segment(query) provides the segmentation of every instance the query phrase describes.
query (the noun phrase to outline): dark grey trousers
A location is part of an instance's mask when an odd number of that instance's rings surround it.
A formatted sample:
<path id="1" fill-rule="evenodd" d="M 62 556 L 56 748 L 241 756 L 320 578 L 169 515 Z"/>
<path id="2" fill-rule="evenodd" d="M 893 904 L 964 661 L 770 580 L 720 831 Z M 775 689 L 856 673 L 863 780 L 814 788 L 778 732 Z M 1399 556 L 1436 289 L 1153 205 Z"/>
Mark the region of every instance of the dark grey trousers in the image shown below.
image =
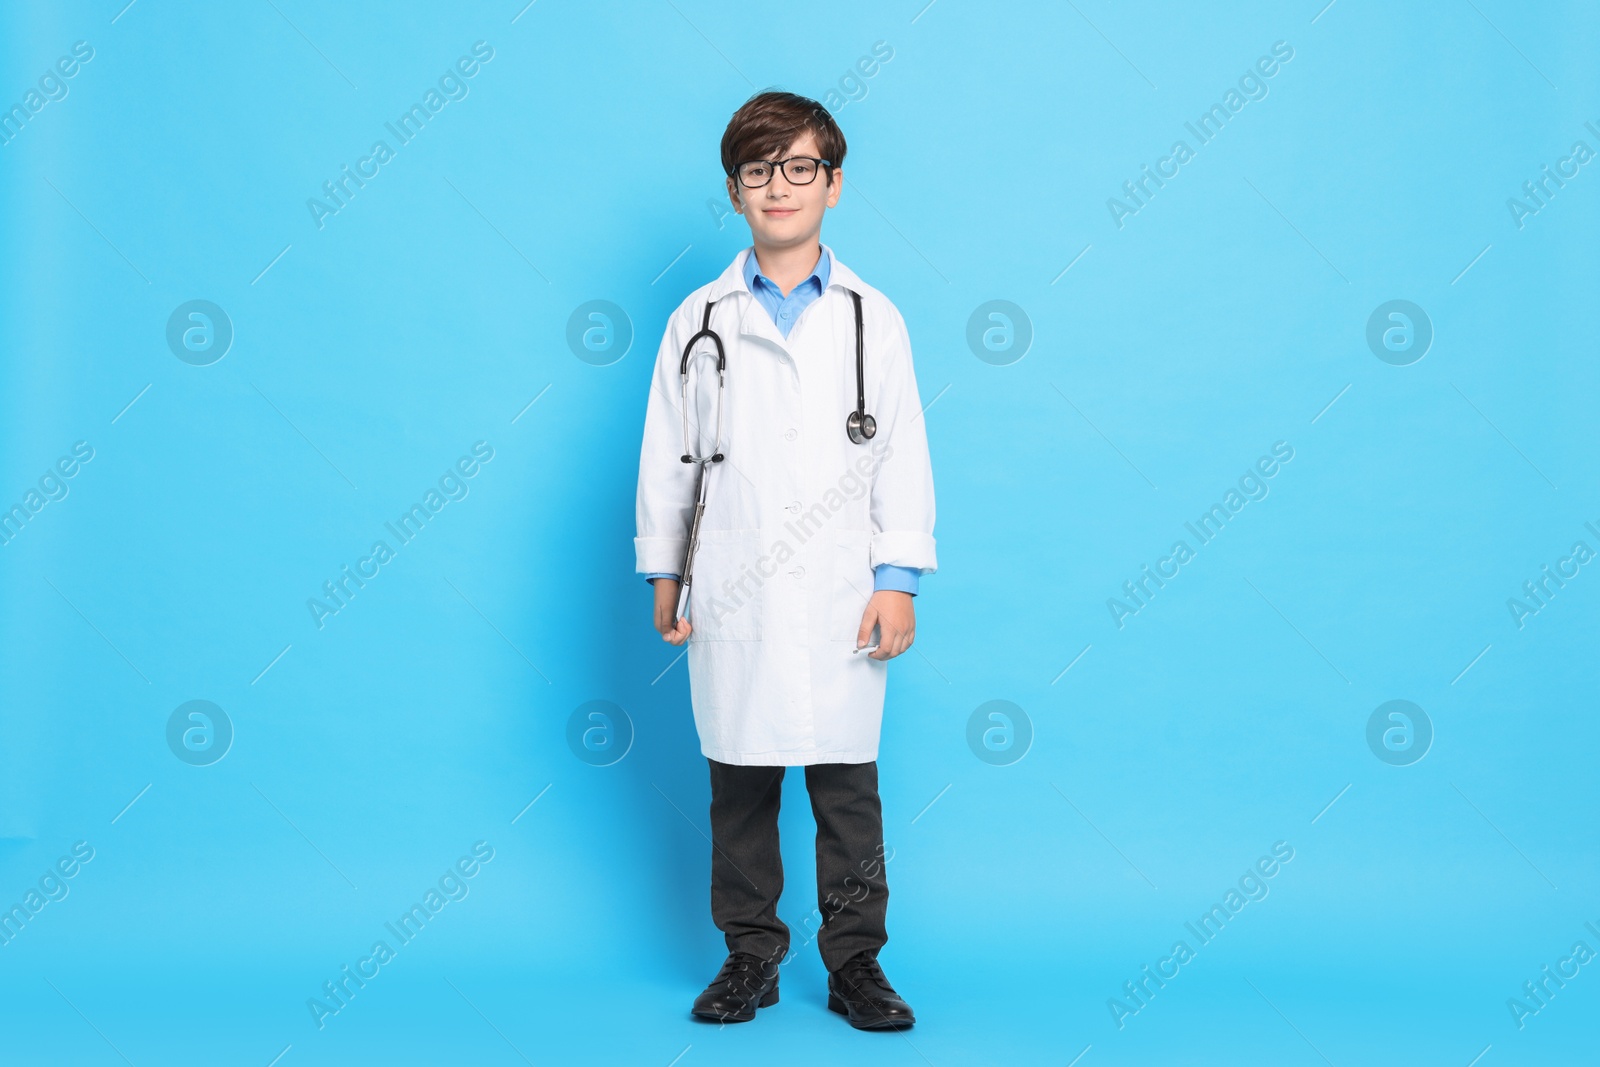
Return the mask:
<path id="1" fill-rule="evenodd" d="M 876 762 L 856 764 L 815 764 L 803 768 L 816 826 L 817 908 L 804 922 L 806 942 L 815 937 L 825 966 L 832 971 L 863 950 L 875 956 L 887 939 L 885 923 L 888 894 L 885 854 Z M 765 959 L 785 959 L 791 952 L 790 930 L 775 911 L 783 885 L 778 826 L 784 766 L 737 766 L 710 760 L 712 841 L 711 908 L 715 924 L 724 934 L 728 950 L 751 952 Z"/>

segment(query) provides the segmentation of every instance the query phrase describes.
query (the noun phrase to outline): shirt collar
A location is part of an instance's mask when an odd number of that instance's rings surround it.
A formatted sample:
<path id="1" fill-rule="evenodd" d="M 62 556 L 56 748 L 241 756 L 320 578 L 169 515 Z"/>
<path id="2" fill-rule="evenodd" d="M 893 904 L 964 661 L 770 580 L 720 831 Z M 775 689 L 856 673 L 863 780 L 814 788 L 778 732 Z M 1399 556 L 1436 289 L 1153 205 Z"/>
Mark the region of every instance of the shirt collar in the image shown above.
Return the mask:
<path id="1" fill-rule="evenodd" d="M 743 269 L 746 286 L 752 293 L 756 293 L 758 282 L 771 288 L 774 294 L 782 297 L 780 288 L 764 275 L 760 273 L 757 259 L 752 248 L 746 256 Z M 827 289 L 831 272 L 831 252 L 824 244 L 821 248 L 817 264 L 812 273 L 798 285 L 804 285 L 812 279 L 816 279 L 818 295 Z"/>
<path id="2" fill-rule="evenodd" d="M 736 254 L 721 274 L 708 286 L 696 291 L 701 299 L 716 302 L 729 295 L 741 291 L 753 295 L 742 275 L 747 259 L 753 258 L 753 246 L 747 246 Z M 868 290 L 863 281 L 845 264 L 839 261 L 825 243 L 821 245 L 828 258 L 829 272 L 827 288 L 839 288 L 865 295 Z"/>

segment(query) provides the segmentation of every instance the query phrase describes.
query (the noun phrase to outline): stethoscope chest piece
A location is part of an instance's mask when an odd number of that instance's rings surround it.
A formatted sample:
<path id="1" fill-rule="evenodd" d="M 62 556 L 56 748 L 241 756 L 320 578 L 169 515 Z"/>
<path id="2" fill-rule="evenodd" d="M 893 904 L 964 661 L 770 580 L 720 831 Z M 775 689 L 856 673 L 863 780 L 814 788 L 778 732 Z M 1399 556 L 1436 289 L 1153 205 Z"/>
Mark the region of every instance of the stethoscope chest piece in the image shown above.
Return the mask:
<path id="1" fill-rule="evenodd" d="M 846 423 L 847 435 L 853 443 L 862 444 L 867 440 L 873 438 L 876 432 L 876 423 L 874 417 L 859 410 L 853 410 L 848 414 Z"/>

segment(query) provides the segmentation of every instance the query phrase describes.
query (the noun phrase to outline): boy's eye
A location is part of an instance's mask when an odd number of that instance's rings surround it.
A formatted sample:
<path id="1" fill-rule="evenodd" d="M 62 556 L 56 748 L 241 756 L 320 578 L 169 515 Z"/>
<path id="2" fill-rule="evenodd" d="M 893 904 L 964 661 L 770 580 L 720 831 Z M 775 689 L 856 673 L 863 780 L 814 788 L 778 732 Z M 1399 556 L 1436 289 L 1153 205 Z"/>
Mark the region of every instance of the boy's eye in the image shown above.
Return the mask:
<path id="1" fill-rule="evenodd" d="M 744 176 L 751 179 L 763 179 L 768 177 L 770 173 L 770 169 L 765 163 L 756 163 L 752 164 L 746 164 L 742 169 Z"/>
<path id="2" fill-rule="evenodd" d="M 798 178 L 804 179 L 810 176 L 812 172 L 812 164 L 804 161 L 794 161 L 789 164 L 788 170 Z"/>

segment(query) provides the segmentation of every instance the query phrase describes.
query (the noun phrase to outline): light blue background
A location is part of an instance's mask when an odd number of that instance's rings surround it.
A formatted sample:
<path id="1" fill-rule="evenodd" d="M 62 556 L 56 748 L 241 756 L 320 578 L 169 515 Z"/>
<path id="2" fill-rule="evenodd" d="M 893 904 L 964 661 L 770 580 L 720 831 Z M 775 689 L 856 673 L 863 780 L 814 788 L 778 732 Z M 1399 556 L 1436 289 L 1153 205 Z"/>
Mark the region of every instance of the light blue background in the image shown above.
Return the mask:
<path id="1" fill-rule="evenodd" d="M 634 1063 L 1469 1064 L 1570 1063 L 1600 1037 L 1600 965 L 1590 964 L 1519 1031 L 1505 1002 L 1599 924 L 1593 563 L 1519 630 L 1505 603 L 1600 521 L 1594 418 L 1600 163 L 1591 163 L 1519 230 L 1505 202 L 1600 124 L 1600 18 L 1581 2 L 1123 4 L 813 3 L 776 8 L 691 1 L 413 4 L 98 2 L 7 6 L 0 32 L 0 102 L 9 107 L 78 39 L 96 55 L 0 154 L 0 504 L 9 508 L 79 439 L 96 455 L 0 554 L 0 904 L 10 906 L 79 839 L 96 855 L 0 954 L 0 1044 L 16 1063 Z M 880 763 L 892 897 L 885 966 L 922 1021 L 904 1036 L 857 1034 L 827 1010 L 813 945 L 784 970 L 782 1004 L 743 1028 L 694 1025 L 686 1011 L 725 951 L 708 915 L 707 774 L 692 727 L 684 665 L 651 629 L 649 587 L 632 571 L 633 499 L 647 378 L 667 313 L 748 243 L 742 221 L 719 215 L 718 138 L 737 104 L 769 85 L 822 97 L 880 40 L 895 53 L 836 112 L 850 142 L 846 189 L 823 238 L 904 312 L 914 347 L 938 490 L 939 573 L 922 579 L 916 646 L 892 665 Z M 496 850 L 469 887 L 319 1032 L 305 1004 L 477 840 Z M 1269 488 L 1120 630 L 1105 604 L 1280 439 L 1296 450 Z M 496 451 L 469 487 L 320 631 L 305 604 L 480 439 Z M 320 231 L 305 204 L 478 39 L 495 58 Z M 1279 840 L 1295 859 L 1122 1030 L 1106 1006 Z M 1279 40 L 1295 57 L 1120 230 L 1105 206 Z M 220 304 L 236 331 L 227 356 L 202 368 L 175 359 L 163 336 L 172 310 L 194 298 Z M 1421 705 L 1437 734 L 1421 762 L 1391 767 L 1366 746 L 1367 717 L 1391 698 Z M 237 734 L 220 763 L 189 767 L 166 746 L 167 717 L 196 698 L 222 706 Z M 1366 347 L 1367 316 L 1393 298 L 1424 307 L 1436 336 L 1419 363 L 1392 367 Z M 591 699 L 624 708 L 636 735 L 624 759 L 590 767 L 567 746 L 567 719 Z M 1035 734 L 1021 761 L 994 767 L 967 747 L 968 717 L 990 699 L 1015 702 Z M 567 347 L 567 318 L 591 299 L 622 306 L 635 334 L 626 355 L 598 367 Z M 1035 335 L 1023 359 L 997 367 L 967 347 L 968 317 L 996 298 L 1021 306 Z M 782 822 L 797 948 L 813 907 L 810 810 L 794 773 Z"/>

